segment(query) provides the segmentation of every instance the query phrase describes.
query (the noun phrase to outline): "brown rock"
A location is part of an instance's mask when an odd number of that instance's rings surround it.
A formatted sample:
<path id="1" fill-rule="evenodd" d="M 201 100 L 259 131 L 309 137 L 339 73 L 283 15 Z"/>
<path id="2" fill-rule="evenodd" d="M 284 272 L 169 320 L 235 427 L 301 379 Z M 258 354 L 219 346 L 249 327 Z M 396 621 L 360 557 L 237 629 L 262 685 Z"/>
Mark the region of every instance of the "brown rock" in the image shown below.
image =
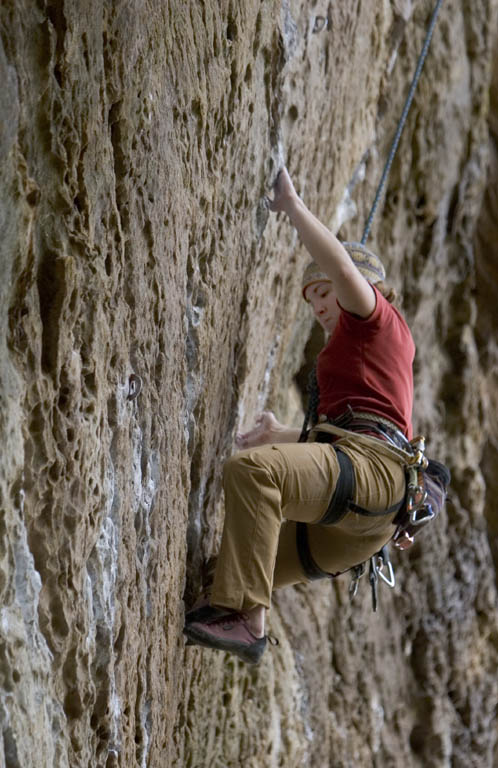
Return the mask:
<path id="1" fill-rule="evenodd" d="M 5 767 L 216 766 L 334 766 L 485 766 L 496 764 L 497 649 L 495 488 L 496 484 L 496 257 L 496 85 L 491 77 L 498 0 L 445 3 L 370 243 L 382 253 L 417 341 L 415 430 L 426 434 L 432 453 L 452 467 L 454 503 L 422 543 L 395 559 L 398 581 L 395 592 L 381 595 L 381 613 L 373 615 L 366 585 L 350 606 L 347 579 L 288 590 L 276 596 L 269 624 L 281 642 L 252 670 L 227 656 L 183 645 L 183 614 L 199 590 L 201 562 L 216 551 L 222 524 L 221 465 L 233 449 L 234 430 L 248 426 L 263 406 L 301 423 L 296 389 L 312 324 L 298 290 L 305 256 L 288 224 L 267 212 L 264 202 L 279 164 L 285 160 L 308 206 L 347 239 L 359 239 L 423 40 L 433 3 L 423 0 L 390 3 L 258 2 L 47 3 L 18 2 L 5 2 L 0 11 L 0 222 L 0 369 L 2 460 L 0 475 L 0 707 Z M 135 400 L 128 397 L 134 374 L 144 385 Z"/>

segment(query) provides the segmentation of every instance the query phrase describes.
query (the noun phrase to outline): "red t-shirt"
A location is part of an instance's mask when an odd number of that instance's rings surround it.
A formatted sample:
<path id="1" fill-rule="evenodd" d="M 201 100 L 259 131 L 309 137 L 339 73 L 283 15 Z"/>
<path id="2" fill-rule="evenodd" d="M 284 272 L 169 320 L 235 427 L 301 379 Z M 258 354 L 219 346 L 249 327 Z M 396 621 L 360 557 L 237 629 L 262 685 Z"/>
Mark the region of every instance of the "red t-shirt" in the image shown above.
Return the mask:
<path id="1" fill-rule="evenodd" d="M 373 286 L 376 294 L 376 309 L 365 320 L 342 309 L 336 328 L 317 358 L 317 378 L 320 394 L 318 413 L 334 418 L 347 411 L 349 405 L 355 411 L 363 411 L 377 414 L 395 423 L 410 440 L 412 436 L 413 377 L 412 368 L 415 351 L 415 345 L 409 329 L 402 315 Z"/>

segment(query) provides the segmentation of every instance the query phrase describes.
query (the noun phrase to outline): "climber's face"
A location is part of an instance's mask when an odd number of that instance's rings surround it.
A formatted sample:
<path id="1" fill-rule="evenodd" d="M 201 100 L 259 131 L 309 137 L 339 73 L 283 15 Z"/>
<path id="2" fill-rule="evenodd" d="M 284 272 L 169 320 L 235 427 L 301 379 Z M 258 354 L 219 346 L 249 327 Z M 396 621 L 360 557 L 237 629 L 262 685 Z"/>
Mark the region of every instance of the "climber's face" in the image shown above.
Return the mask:
<path id="1" fill-rule="evenodd" d="M 305 299 L 311 303 L 316 318 L 320 324 L 329 335 L 333 332 L 337 324 L 341 311 L 337 302 L 337 298 L 330 281 L 322 281 L 309 285 L 305 291 Z"/>

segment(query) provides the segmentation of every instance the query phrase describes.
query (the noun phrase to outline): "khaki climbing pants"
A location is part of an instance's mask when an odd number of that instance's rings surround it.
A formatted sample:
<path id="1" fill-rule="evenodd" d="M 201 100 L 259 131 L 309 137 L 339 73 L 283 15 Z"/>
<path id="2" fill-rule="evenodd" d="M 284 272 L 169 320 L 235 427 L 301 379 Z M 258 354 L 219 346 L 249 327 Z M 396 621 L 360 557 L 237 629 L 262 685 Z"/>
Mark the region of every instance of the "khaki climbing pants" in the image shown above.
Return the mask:
<path id="1" fill-rule="evenodd" d="M 367 517 L 351 511 L 338 523 L 332 526 L 312 525 L 323 517 L 334 491 L 339 472 L 339 465 L 334 448 L 328 443 L 287 443 L 268 445 L 241 451 L 230 458 L 224 466 L 225 518 L 222 541 L 215 572 L 211 603 L 239 611 L 248 610 L 258 605 L 270 607 L 272 589 L 307 581 L 298 556 L 296 542 L 296 522 L 308 522 L 308 535 L 311 554 L 320 568 L 329 573 L 338 573 L 364 561 L 377 552 L 392 537 L 394 513 L 378 517 Z M 356 480 L 355 503 L 371 511 L 386 510 L 401 500 L 405 492 L 405 473 L 400 462 L 372 447 L 358 444 L 353 438 L 343 438 L 334 443 L 352 459 Z"/>

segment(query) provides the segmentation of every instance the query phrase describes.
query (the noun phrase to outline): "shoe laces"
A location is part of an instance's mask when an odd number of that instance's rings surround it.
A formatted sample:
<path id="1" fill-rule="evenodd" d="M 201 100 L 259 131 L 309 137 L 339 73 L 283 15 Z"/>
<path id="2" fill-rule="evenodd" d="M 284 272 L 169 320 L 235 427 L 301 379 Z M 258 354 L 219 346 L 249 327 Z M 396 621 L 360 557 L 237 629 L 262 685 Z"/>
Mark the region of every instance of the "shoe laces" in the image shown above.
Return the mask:
<path id="1" fill-rule="evenodd" d="M 215 625 L 232 626 L 242 621 L 247 622 L 248 618 L 247 614 L 237 612 L 233 612 L 226 615 L 216 618 L 209 622 L 210 625 Z"/>
<path id="2" fill-rule="evenodd" d="M 220 617 L 209 622 L 210 625 L 222 625 L 223 628 L 230 629 L 240 622 L 247 622 L 249 618 L 247 614 L 238 612 L 234 612 L 224 616 Z M 278 638 L 268 634 L 263 635 L 273 647 L 280 645 Z M 250 628 L 247 627 L 249 631 L 253 634 Z"/>

